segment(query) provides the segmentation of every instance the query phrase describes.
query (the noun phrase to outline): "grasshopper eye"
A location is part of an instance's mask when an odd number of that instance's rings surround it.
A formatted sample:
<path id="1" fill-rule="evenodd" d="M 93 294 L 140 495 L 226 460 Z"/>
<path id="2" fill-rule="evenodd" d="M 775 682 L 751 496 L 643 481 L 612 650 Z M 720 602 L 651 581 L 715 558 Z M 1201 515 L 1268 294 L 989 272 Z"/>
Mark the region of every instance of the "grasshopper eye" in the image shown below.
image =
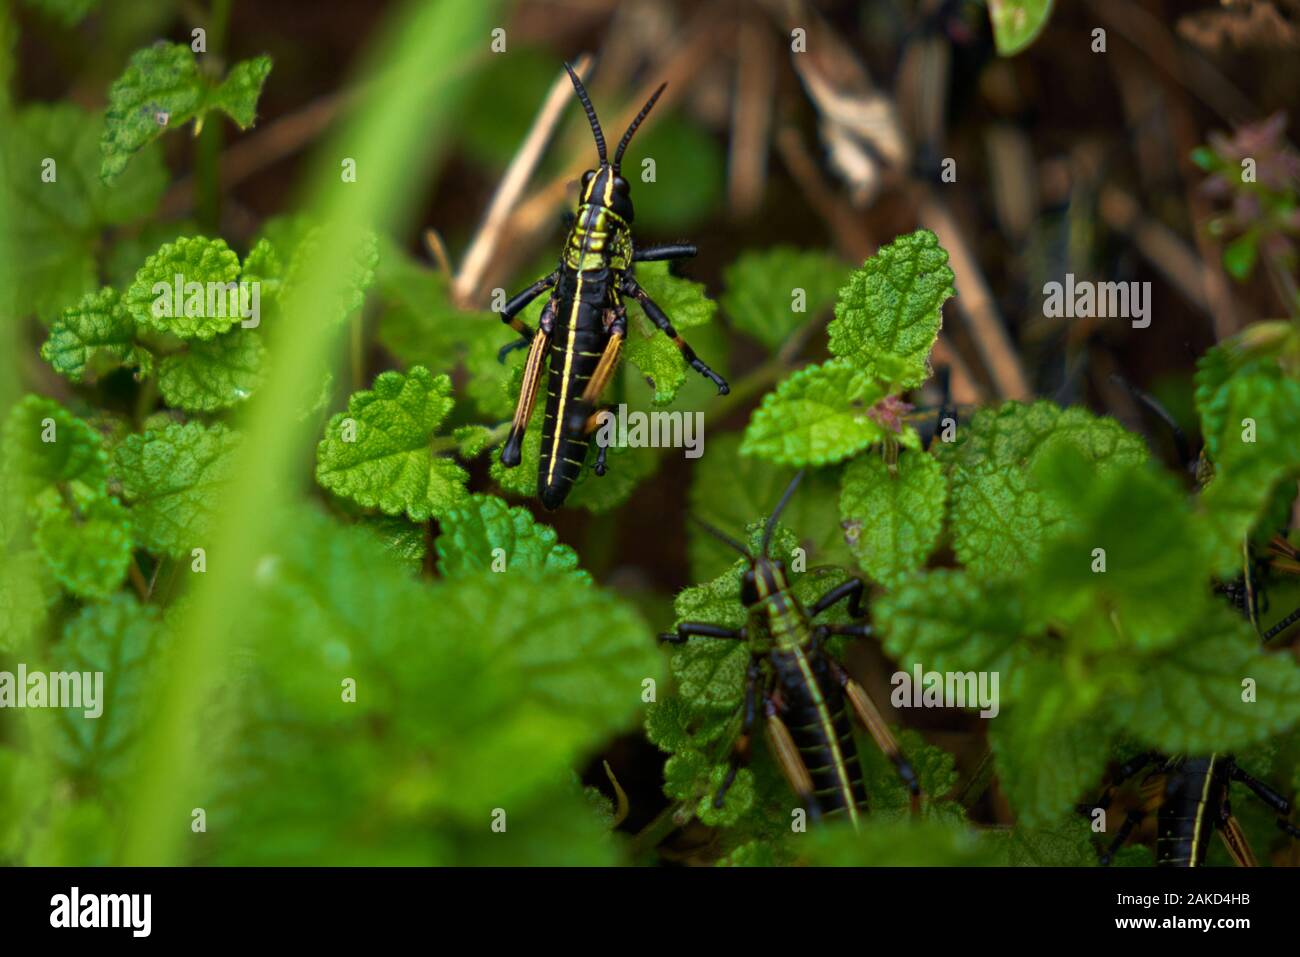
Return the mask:
<path id="1" fill-rule="evenodd" d="M 585 191 L 590 184 L 595 174 L 595 170 L 588 170 L 582 175 L 581 182 L 582 189 Z"/>
<path id="2" fill-rule="evenodd" d="M 619 176 L 615 178 L 614 185 L 614 189 L 619 193 L 623 195 L 629 195 L 630 189 L 629 182 L 622 177 Z"/>
<path id="3" fill-rule="evenodd" d="M 741 603 L 747 606 L 757 603 L 759 599 L 754 572 L 751 570 L 745 573 L 742 583 L 741 594 Z"/>

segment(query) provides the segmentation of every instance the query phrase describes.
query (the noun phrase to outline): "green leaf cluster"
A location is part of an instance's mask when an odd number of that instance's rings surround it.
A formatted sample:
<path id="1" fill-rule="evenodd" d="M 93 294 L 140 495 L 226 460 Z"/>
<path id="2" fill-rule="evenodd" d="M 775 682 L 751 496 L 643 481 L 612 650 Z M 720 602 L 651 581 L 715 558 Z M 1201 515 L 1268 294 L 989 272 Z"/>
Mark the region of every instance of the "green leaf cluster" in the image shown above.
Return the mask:
<path id="1" fill-rule="evenodd" d="M 929 230 L 919 230 L 887 244 L 857 270 L 839 290 L 834 319 L 828 329 L 831 361 L 797 370 L 766 395 L 747 427 L 741 453 L 788 465 L 824 465 L 846 459 L 885 439 L 913 447 L 920 441 L 911 425 L 895 426 L 883 412 L 886 404 L 900 393 L 920 385 L 930 375 L 929 357 L 942 323 L 942 304 L 955 293 L 947 254 Z"/>

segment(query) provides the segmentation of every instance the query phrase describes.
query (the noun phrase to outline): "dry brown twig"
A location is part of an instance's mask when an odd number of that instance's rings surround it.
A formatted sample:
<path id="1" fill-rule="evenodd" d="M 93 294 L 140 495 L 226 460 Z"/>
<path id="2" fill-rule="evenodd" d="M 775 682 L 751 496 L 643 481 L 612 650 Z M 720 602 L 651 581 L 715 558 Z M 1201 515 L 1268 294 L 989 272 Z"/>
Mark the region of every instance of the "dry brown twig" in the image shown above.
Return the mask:
<path id="1" fill-rule="evenodd" d="M 1018 355 L 999 314 L 991 292 L 976 257 L 952 214 L 930 188 L 919 185 L 914 187 L 918 193 L 916 204 L 918 219 L 922 225 L 935 233 L 941 246 L 949 252 L 949 264 L 955 276 L 957 307 L 970 326 L 971 335 L 1001 398 L 1025 400 L 1031 397 L 1031 390 Z"/>
<path id="2" fill-rule="evenodd" d="M 765 188 L 774 83 L 773 56 L 770 38 L 764 30 L 750 21 L 741 23 L 737 38 L 735 88 L 732 99 L 731 135 L 729 147 L 729 173 L 728 196 L 731 214 L 736 217 L 750 216 L 759 208 Z"/>
<path id="3" fill-rule="evenodd" d="M 480 226 L 470 244 L 452 281 L 451 296 L 454 303 L 461 308 L 469 308 L 476 304 L 484 274 L 496 256 L 504 236 L 509 219 L 551 140 L 571 100 L 572 88 L 567 73 L 561 71 L 552 85 L 526 137 L 510 163 L 491 201 Z M 585 83 L 590 77 L 593 59 L 589 54 L 582 54 L 573 64 L 574 70 Z"/>

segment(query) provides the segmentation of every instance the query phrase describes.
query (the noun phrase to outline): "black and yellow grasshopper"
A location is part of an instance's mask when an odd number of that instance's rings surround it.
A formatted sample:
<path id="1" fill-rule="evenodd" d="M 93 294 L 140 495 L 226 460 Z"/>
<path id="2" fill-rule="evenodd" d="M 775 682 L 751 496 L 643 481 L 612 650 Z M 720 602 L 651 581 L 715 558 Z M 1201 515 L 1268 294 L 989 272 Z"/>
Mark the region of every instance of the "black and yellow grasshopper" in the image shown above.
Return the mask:
<path id="1" fill-rule="evenodd" d="M 590 124 L 598 151 L 599 165 L 583 174 L 577 213 L 565 242 L 557 269 L 511 298 L 502 308 L 502 320 L 519 332 L 522 339 L 503 348 L 502 355 L 514 347 L 530 346 L 514 418 L 499 459 L 506 468 L 520 465 L 523 438 L 532 413 L 544 368 L 549 362 L 549 382 L 539 461 L 538 493 L 547 510 L 561 506 L 585 462 L 591 434 L 598 429 L 606 412 L 595 408 L 615 369 L 628 329 L 624 297 L 633 297 L 656 327 L 673 340 L 690 366 L 716 384 L 721 395 L 728 392 L 727 383 L 703 362 L 673 328 L 670 319 L 634 279 L 634 262 L 690 258 L 697 252 L 693 245 L 679 244 L 634 248 L 630 231 L 634 216 L 629 183 L 620 173 L 621 160 L 633 136 L 666 87 L 660 86 L 633 120 L 617 146 L 612 163 L 607 159 L 603 132 L 583 84 L 571 68 L 565 65 Z M 535 331 L 516 316 L 525 307 L 546 290 L 552 290 Z M 606 466 L 606 447 L 598 449 L 595 472 L 603 476 Z"/>
<path id="2" fill-rule="evenodd" d="M 807 609 L 802 605 L 791 586 L 783 563 L 767 554 L 778 518 L 802 478 L 802 472 L 790 484 L 766 524 L 758 556 L 724 533 L 700 522 L 705 529 L 745 557 L 749 565 L 743 576 L 740 597 L 748 612 L 748 621 L 739 631 L 703 622 L 681 622 L 674 633 L 661 634 L 660 639 L 678 645 L 693 637 L 746 641 L 750 651 L 740 733 L 732 752 L 730 769 L 713 802 L 720 808 L 741 764 L 749 759 L 752 733 L 761 703 L 771 752 L 812 820 L 843 815 L 857 828 L 860 815 L 867 807 L 862 768 L 847 711 L 849 707 L 893 764 L 912 796 L 913 810 L 919 809 L 920 789 L 916 775 L 871 698 L 822 647 L 829 636 L 867 637 L 873 633 L 870 623 L 816 624 L 813 619 L 846 598 L 851 618 L 862 618 L 863 581 L 853 578 L 830 590 Z"/>
<path id="3" fill-rule="evenodd" d="M 1153 763 L 1158 765 L 1142 782 L 1142 806 L 1128 813 L 1100 862 L 1105 866 L 1140 822 L 1154 810 L 1157 817 L 1156 867 L 1202 867 L 1212 835 L 1218 832 L 1233 860 L 1240 866 L 1256 866 L 1257 861 L 1230 807 L 1230 784 L 1241 782 L 1278 814 L 1277 826 L 1293 837 L 1300 837 L 1300 830 L 1287 819 L 1291 804 L 1280 794 L 1239 767 L 1231 755 L 1215 754 L 1205 757 L 1178 755 L 1170 758 L 1157 752 L 1142 753 L 1121 767 L 1096 808 L 1107 809 L 1115 788 Z"/>

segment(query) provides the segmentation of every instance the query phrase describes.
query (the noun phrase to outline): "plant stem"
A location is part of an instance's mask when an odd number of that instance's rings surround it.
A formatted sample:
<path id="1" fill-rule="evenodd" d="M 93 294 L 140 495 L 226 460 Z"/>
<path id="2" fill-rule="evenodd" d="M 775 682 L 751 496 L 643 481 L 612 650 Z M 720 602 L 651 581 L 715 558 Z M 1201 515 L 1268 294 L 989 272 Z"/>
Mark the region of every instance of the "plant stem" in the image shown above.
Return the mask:
<path id="1" fill-rule="evenodd" d="M 147 602 L 149 598 L 150 585 L 146 581 L 140 568 L 137 559 L 133 556 L 128 569 L 130 579 L 133 585 L 141 602 Z"/>
<path id="2" fill-rule="evenodd" d="M 962 807 L 969 811 L 980 799 L 987 790 L 991 781 L 994 769 L 992 751 L 986 751 L 970 778 L 963 787 L 959 795 L 958 800 Z"/>
<path id="3" fill-rule="evenodd" d="M 214 116 L 211 122 L 204 123 L 197 139 L 195 158 L 196 214 L 201 229 L 213 234 L 219 230 L 221 202 L 219 172 L 219 159 L 223 143 L 223 130 L 221 122 Z M 205 57 L 216 63 L 221 63 L 233 0 L 213 0 L 208 20 Z"/>
<path id="4" fill-rule="evenodd" d="M 364 366 L 364 345 L 363 328 L 361 312 L 359 310 L 353 317 L 350 324 L 350 346 L 349 350 L 353 391 L 359 391 L 363 388 Z"/>
<path id="5" fill-rule="evenodd" d="M 685 806 L 683 802 L 674 802 L 662 811 L 647 825 L 633 837 L 630 843 L 631 856 L 634 860 L 642 854 L 650 852 L 665 838 L 680 826 L 675 819 Z"/>
<path id="6" fill-rule="evenodd" d="M 138 429 L 142 426 L 144 420 L 152 411 L 159 394 L 156 375 L 150 375 L 141 383 L 138 391 L 134 413 L 135 423 Z"/>

